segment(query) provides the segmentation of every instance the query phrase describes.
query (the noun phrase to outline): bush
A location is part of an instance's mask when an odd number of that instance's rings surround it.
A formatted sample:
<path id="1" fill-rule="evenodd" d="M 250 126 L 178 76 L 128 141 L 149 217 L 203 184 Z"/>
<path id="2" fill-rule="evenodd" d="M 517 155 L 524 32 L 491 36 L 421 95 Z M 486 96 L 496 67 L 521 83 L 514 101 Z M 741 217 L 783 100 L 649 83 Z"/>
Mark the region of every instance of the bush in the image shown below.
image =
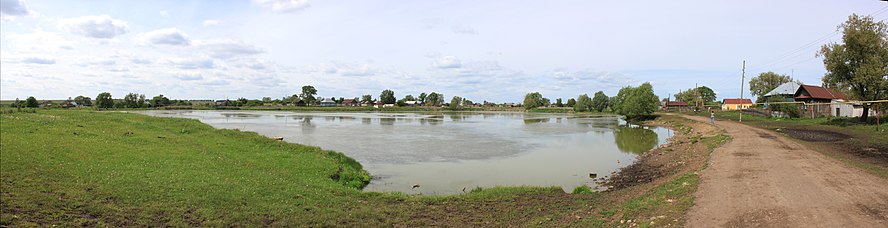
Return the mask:
<path id="1" fill-rule="evenodd" d="M 591 194 L 595 192 L 588 186 L 586 185 L 580 185 L 582 186 L 577 186 L 577 187 L 573 189 L 572 194 Z"/>

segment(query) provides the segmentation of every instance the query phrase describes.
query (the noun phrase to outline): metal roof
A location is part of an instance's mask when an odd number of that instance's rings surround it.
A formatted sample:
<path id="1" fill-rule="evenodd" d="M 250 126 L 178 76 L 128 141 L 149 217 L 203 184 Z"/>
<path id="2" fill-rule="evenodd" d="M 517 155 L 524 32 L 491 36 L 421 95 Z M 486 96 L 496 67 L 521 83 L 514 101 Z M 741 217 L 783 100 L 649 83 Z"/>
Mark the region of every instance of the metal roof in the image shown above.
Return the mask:
<path id="1" fill-rule="evenodd" d="M 769 96 L 780 95 L 794 95 L 801 85 L 800 83 L 796 82 L 787 82 L 777 87 L 764 95 L 765 97 Z"/>

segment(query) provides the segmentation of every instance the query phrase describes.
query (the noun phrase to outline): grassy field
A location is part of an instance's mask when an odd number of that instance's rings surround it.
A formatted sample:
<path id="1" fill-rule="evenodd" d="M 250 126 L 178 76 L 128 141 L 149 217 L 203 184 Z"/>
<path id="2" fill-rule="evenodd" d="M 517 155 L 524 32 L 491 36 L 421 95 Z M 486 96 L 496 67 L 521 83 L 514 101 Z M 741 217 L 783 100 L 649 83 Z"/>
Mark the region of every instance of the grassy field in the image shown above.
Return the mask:
<path id="1" fill-rule="evenodd" d="M 451 196 L 409 196 L 404 194 L 363 192 L 359 190 L 370 178 L 357 162 L 339 153 L 312 147 L 271 140 L 255 133 L 215 129 L 196 120 L 152 117 L 129 113 L 39 109 L 36 113 L 1 111 L 0 120 L 0 225 L 25 226 L 65 225 L 70 226 L 259 226 L 274 225 L 327 226 L 506 226 L 560 226 L 571 225 L 620 226 L 619 220 L 646 219 L 666 215 L 678 223 L 692 201 L 698 178 L 691 170 L 677 171 L 654 182 L 616 191 L 585 194 L 566 194 L 558 187 L 500 187 L 474 190 L 466 194 Z M 665 203 L 665 198 L 675 199 L 682 203 Z"/>

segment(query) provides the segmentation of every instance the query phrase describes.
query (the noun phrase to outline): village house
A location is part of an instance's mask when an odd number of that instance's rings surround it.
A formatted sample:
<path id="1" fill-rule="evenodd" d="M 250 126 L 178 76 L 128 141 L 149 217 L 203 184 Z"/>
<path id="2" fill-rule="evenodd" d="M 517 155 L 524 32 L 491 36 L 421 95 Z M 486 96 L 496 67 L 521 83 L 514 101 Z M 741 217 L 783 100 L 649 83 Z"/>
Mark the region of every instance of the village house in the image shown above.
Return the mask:
<path id="1" fill-rule="evenodd" d="M 773 97 L 779 97 L 783 101 L 789 102 L 794 101 L 795 94 L 802 85 L 798 82 L 792 81 L 793 82 L 788 82 L 781 85 L 763 95 L 765 102 Z"/>
<path id="2" fill-rule="evenodd" d="M 322 98 L 324 99 L 320 102 L 320 106 L 323 107 L 331 107 L 336 106 L 336 102 L 333 99 L 329 98 Z"/>
<path id="3" fill-rule="evenodd" d="M 340 105 L 343 106 L 357 106 L 357 102 L 353 99 L 344 99 L 341 103 Z"/>
<path id="4" fill-rule="evenodd" d="M 746 98 L 742 99 L 738 98 L 725 98 L 727 99 L 723 99 L 722 106 L 721 105 L 722 110 L 735 110 L 748 109 L 753 104 L 751 100 Z"/>
<path id="5" fill-rule="evenodd" d="M 661 110 L 673 111 L 677 111 L 690 110 L 690 106 L 685 102 L 677 101 L 663 101 L 665 102 L 661 102 Z"/>
<path id="6" fill-rule="evenodd" d="M 846 102 L 846 98 L 843 94 L 824 87 L 809 85 L 801 85 L 794 94 L 794 100 L 805 103 L 802 109 L 804 113 L 813 117 L 820 116 L 833 116 L 848 117 L 859 116 L 862 112 L 862 107 L 860 107 L 858 111 L 853 104 Z"/>

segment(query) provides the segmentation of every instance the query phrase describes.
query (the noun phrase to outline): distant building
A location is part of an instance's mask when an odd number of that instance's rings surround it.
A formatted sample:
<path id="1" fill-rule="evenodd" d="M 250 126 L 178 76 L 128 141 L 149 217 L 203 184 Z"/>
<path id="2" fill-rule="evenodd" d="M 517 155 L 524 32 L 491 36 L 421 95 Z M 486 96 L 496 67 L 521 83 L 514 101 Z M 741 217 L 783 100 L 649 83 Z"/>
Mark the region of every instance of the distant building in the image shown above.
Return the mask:
<path id="1" fill-rule="evenodd" d="M 357 101 L 353 99 L 344 99 L 341 103 L 342 106 L 357 106 Z"/>
<path id="2" fill-rule="evenodd" d="M 845 103 L 845 98 L 844 94 L 823 87 L 810 85 L 801 85 L 794 94 L 795 101 L 805 102 L 803 109 L 805 115 L 816 116 L 835 116 L 850 117 L 862 114 L 862 106 L 859 111 L 853 104 Z"/>
<path id="3" fill-rule="evenodd" d="M 688 104 L 689 103 L 678 101 L 666 101 L 661 103 L 661 109 L 666 110 L 689 110 L 690 108 Z"/>
<path id="4" fill-rule="evenodd" d="M 333 99 L 329 98 L 325 98 L 320 102 L 320 106 L 323 107 L 331 107 L 336 106 L 336 102 Z"/>
<path id="5" fill-rule="evenodd" d="M 779 97 L 783 101 L 794 101 L 795 94 L 802 85 L 800 83 L 792 81 L 793 82 L 788 82 L 781 85 L 770 91 L 762 96 L 767 100 L 772 97 Z"/>
<path id="6" fill-rule="evenodd" d="M 748 109 L 753 104 L 751 100 L 750 99 L 730 98 L 725 98 L 727 99 L 723 99 L 722 106 L 722 110 L 733 110 Z"/>
<path id="7" fill-rule="evenodd" d="M 421 104 L 417 101 L 404 101 L 404 104 L 407 106 L 416 106 Z"/>

